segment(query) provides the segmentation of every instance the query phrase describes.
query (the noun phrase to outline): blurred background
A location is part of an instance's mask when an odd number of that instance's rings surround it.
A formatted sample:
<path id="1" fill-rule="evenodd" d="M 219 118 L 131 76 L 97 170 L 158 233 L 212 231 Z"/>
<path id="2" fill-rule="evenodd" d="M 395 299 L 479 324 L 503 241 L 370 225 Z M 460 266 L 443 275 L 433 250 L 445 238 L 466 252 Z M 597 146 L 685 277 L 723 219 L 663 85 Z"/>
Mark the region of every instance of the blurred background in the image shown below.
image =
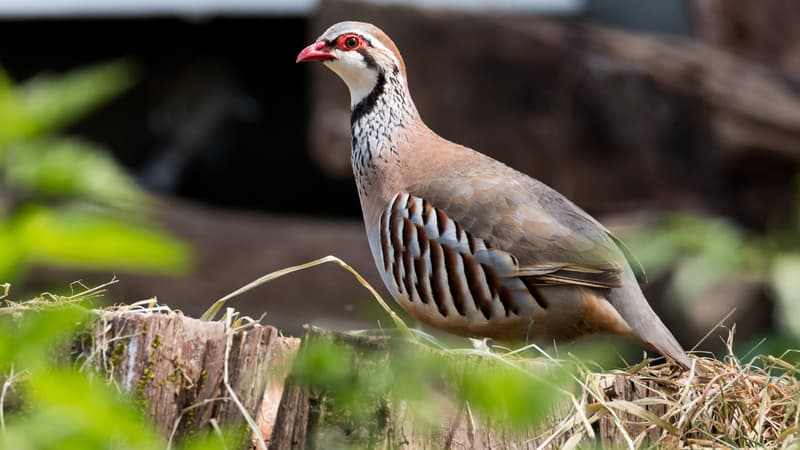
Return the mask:
<path id="1" fill-rule="evenodd" d="M 265 273 L 331 254 L 348 261 L 384 294 L 368 251 L 349 163 L 349 101 L 344 83 L 320 65 L 293 63 L 298 51 L 339 20 L 369 20 L 387 31 L 403 52 L 415 101 L 425 121 L 443 136 L 482 151 L 555 187 L 621 235 L 649 272 L 647 296 L 681 342 L 690 348 L 726 319 L 699 348 L 720 352 L 729 328 L 736 324 L 736 348 L 744 354 L 765 338 L 756 351 L 782 353 L 800 334 L 800 29 L 800 5 L 792 0 L 661 0 L 510 0 L 364 1 L 174 0 L 144 1 L 0 0 L 0 282 L 9 282 L 14 299 L 44 291 L 69 292 L 73 281 L 92 286 L 117 278 L 106 297 L 111 304 L 152 298 L 197 317 L 218 298 Z M 340 268 L 314 268 L 273 282 L 234 300 L 230 306 L 296 335 L 306 322 L 336 329 L 373 328 L 388 321 L 368 293 Z"/>

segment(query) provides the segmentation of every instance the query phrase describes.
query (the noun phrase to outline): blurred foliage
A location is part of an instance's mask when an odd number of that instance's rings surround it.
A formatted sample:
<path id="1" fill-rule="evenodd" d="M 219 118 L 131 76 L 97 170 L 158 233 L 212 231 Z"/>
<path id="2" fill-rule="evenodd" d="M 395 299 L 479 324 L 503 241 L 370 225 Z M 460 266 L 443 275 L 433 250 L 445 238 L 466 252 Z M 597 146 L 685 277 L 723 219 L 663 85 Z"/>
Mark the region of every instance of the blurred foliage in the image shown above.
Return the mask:
<path id="1" fill-rule="evenodd" d="M 698 294 L 726 276 L 735 273 L 756 273 L 763 272 L 769 260 L 767 249 L 734 224 L 723 219 L 673 214 L 664 216 L 657 225 L 637 235 L 629 237 L 625 240 L 647 270 L 649 277 L 653 279 L 663 276 L 670 270 L 675 270 L 673 287 L 674 298 L 687 300 L 696 298 Z"/>
<path id="2" fill-rule="evenodd" d="M 716 284 L 732 278 L 753 279 L 762 281 L 770 290 L 776 299 L 779 309 L 777 320 L 781 328 L 774 337 L 780 344 L 777 349 L 800 342 L 800 183 L 798 185 L 795 220 L 786 227 L 771 230 L 763 235 L 757 235 L 723 218 L 675 214 L 662 216 L 657 224 L 639 233 L 625 238 L 628 244 L 654 279 L 671 272 L 669 295 L 673 300 L 680 302 L 702 301 L 701 295 Z"/>
<path id="3" fill-rule="evenodd" d="M 292 376 L 295 381 L 308 388 L 322 404 L 320 410 L 324 418 L 315 440 L 326 443 L 326 448 L 361 448 L 383 433 L 375 427 L 386 429 L 393 426 L 394 421 L 408 419 L 391 416 L 398 404 L 404 403 L 403 413 L 414 417 L 414 426 L 438 430 L 445 412 L 466 404 L 480 417 L 509 431 L 530 431 L 551 414 L 554 406 L 568 400 L 567 393 L 573 384 L 575 367 L 566 362 L 546 363 L 517 355 L 503 355 L 474 350 L 435 350 L 424 344 L 396 339 L 379 339 L 372 344 L 359 343 L 354 346 L 325 335 L 312 332 L 304 341 L 293 366 Z"/>
<path id="4" fill-rule="evenodd" d="M 782 322 L 787 331 L 793 336 L 800 339 L 800 252 L 778 255 L 774 260 L 770 274 L 770 281 L 773 287 L 775 293 L 780 302 L 782 309 Z"/>
<path id="5" fill-rule="evenodd" d="M 50 303 L 37 300 L 35 309 L 24 307 L 24 312 L 10 308 L 0 308 L 0 379 L 3 385 L 0 398 L 0 448 L 20 450 L 81 450 L 104 449 L 147 450 L 168 448 L 167 443 L 143 417 L 133 401 L 117 391 L 110 381 L 93 373 L 83 371 L 79 361 L 73 362 L 70 358 L 71 344 L 78 334 L 87 333 L 94 314 L 69 298 L 51 297 Z M 205 436 L 188 440 L 180 449 L 192 450 L 229 448 L 219 436 Z"/>
<path id="6" fill-rule="evenodd" d="M 0 281 L 12 281 L 22 276 L 26 268 L 37 264 L 99 269 L 141 270 L 173 273 L 185 270 L 189 263 L 188 249 L 146 221 L 148 197 L 104 149 L 83 140 L 61 136 L 57 134 L 128 89 L 134 82 L 134 70 L 128 62 L 117 61 L 93 66 L 60 75 L 44 74 L 17 85 L 0 68 L 0 204 Z"/>

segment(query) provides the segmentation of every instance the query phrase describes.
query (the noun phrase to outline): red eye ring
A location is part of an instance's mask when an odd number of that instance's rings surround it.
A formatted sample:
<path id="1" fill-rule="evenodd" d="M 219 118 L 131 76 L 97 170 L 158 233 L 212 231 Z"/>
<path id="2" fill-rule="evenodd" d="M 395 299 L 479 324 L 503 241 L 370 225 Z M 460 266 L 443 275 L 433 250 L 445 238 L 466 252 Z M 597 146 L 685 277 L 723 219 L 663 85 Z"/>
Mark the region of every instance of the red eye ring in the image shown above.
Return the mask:
<path id="1" fill-rule="evenodd" d="M 342 35 L 338 40 L 337 47 L 342 50 L 349 51 L 354 50 L 362 46 L 363 42 L 362 38 L 360 36 L 353 34 Z"/>

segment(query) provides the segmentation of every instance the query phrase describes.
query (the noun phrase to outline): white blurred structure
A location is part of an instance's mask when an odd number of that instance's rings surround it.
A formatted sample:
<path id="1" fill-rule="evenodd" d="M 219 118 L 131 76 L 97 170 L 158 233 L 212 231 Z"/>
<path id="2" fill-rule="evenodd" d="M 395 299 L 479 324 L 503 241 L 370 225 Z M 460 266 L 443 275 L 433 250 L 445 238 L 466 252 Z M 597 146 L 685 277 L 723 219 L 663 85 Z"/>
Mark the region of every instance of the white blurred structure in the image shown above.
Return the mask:
<path id="1" fill-rule="evenodd" d="M 0 17 L 57 17 L 80 16 L 154 16 L 161 15 L 204 16 L 222 14 L 240 15 L 244 14 L 265 15 L 304 15 L 310 13 L 319 0 L 0 0 Z M 429 8 L 441 8 L 470 11 L 496 11 L 552 13 L 566 14 L 579 12 L 587 0 L 369 0 L 378 4 L 406 4 Z"/>

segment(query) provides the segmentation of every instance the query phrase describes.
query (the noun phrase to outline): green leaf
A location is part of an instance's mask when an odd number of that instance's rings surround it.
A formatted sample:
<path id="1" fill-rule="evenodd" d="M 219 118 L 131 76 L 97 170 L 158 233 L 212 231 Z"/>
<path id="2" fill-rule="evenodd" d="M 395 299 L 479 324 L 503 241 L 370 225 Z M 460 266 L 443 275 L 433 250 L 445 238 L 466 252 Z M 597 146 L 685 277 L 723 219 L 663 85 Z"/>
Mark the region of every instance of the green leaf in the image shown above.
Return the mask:
<path id="1" fill-rule="evenodd" d="M 14 280 L 21 271 L 25 268 L 26 262 L 26 256 L 25 245 L 19 241 L 16 230 L 4 223 L 0 222 L 0 284 Z"/>
<path id="2" fill-rule="evenodd" d="M 187 247 L 154 227 L 126 222 L 119 218 L 102 215 L 83 210 L 51 210 L 41 207 L 32 207 L 19 213 L 12 226 L 17 238 L 24 246 L 31 264 L 39 263 L 91 269 L 152 271 L 169 274 L 178 274 L 188 269 L 190 264 L 190 253 Z"/>
<path id="3" fill-rule="evenodd" d="M 6 411 L 5 428 L 0 434 L 0 448 L 20 450 L 86 450 L 117 449 L 146 450 L 165 447 L 165 443 L 142 417 L 132 401 L 114 390 L 101 378 L 94 379 L 72 367 L 69 358 L 69 349 L 77 334 L 87 329 L 93 317 L 89 311 L 77 305 L 55 303 L 51 307 L 38 311 L 28 310 L 18 315 L 7 314 L 0 316 L 0 366 L 3 374 L 15 373 L 12 390 L 23 399 L 23 411 Z"/>
<path id="4" fill-rule="evenodd" d="M 88 312 L 83 308 L 73 305 L 55 310 L 37 311 L 28 312 L 20 320 L 9 314 L 0 316 L 0 333 L 3 337 L 0 341 L 0 366 L 4 372 L 8 370 L 11 363 L 15 365 L 17 371 L 26 370 L 34 370 L 51 363 L 52 352 L 56 344 L 65 344 L 65 340 L 81 321 L 85 319 Z"/>
<path id="5" fill-rule="evenodd" d="M 183 444 L 180 448 L 183 450 L 226 450 L 234 447 L 236 442 L 235 434 L 231 432 L 227 432 L 223 429 L 222 435 L 214 434 L 210 434 L 202 436 L 190 436 Z"/>
<path id="6" fill-rule="evenodd" d="M 339 391 L 349 387 L 355 376 L 353 362 L 355 355 L 351 348 L 326 339 L 309 339 L 304 342 L 304 346 L 293 364 L 293 375 L 309 385 L 316 387 L 323 387 L 330 390 Z"/>
<path id="7" fill-rule="evenodd" d="M 7 432 L 0 435 L 0 444 L 3 448 L 28 449 L 88 450 L 123 449 L 138 450 L 166 448 L 165 444 L 152 428 L 145 423 L 133 405 L 105 384 L 91 380 L 84 374 L 65 368 L 51 368 L 33 373 L 25 384 L 25 399 L 30 402 L 31 411 L 23 416 L 17 415 L 9 421 Z"/>
<path id="8" fill-rule="evenodd" d="M 0 124 L 0 152 L 8 143 L 56 131 L 77 121 L 130 87 L 134 81 L 132 65 L 125 60 L 99 64 L 58 75 L 48 74 L 39 75 L 17 87 L 12 94 L 2 95 L 3 82 L 0 82 Z"/>
<path id="9" fill-rule="evenodd" d="M 5 70 L 0 66 L 0 104 L 7 99 L 12 96 L 13 88 L 13 83 Z"/>
<path id="10" fill-rule="evenodd" d="M 688 301 L 695 299 L 700 293 L 725 277 L 740 272 L 762 272 L 770 253 L 740 228 L 724 219 L 675 214 L 664 216 L 656 226 L 626 240 L 628 244 L 650 273 L 658 276 L 673 268 L 677 268 L 672 289 L 676 298 Z"/>
<path id="11" fill-rule="evenodd" d="M 486 362 L 463 371 L 461 390 L 463 397 L 473 407 L 491 420 L 523 429 L 527 428 L 538 423 L 550 414 L 552 405 L 564 396 L 558 388 L 566 379 L 564 370 L 554 368 L 548 371 L 512 366 L 505 363 L 495 363 Z"/>
<path id="12" fill-rule="evenodd" d="M 781 308 L 780 321 L 784 330 L 796 338 L 800 340 L 800 254 L 796 253 L 782 255 L 776 258 L 771 268 L 770 277 L 773 288 L 775 292 Z"/>
<path id="13" fill-rule="evenodd" d="M 12 145 L 7 152 L 4 165 L 6 181 L 9 186 L 39 197 L 78 199 L 110 205 L 130 207 L 144 202 L 145 195 L 131 178 L 116 163 L 105 151 L 85 141 L 64 138 L 36 140 Z"/>

